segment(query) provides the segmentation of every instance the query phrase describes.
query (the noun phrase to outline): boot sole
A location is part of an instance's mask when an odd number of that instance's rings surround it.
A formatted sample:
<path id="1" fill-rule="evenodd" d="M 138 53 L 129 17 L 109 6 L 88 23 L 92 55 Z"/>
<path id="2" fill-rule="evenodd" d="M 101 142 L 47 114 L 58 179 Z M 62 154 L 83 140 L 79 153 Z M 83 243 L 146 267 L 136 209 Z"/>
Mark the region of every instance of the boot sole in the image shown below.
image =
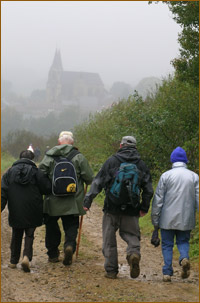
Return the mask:
<path id="1" fill-rule="evenodd" d="M 72 247 L 67 247 L 65 250 L 64 254 L 64 258 L 63 263 L 65 265 L 71 265 L 72 263 L 73 251 Z"/>
<path id="2" fill-rule="evenodd" d="M 17 267 L 17 265 L 15 264 L 9 264 L 8 267 L 12 269 L 18 268 Z"/>
<path id="3" fill-rule="evenodd" d="M 47 260 L 51 263 L 55 263 L 59 262 L 59 259 L 57 258 L 50 258 Z"/>
<path id="4" fill-rule="evenodd" d="M 163 277 L 163 282 L 171 282 L 171 276 L 167 277 Z"/>
<path id="5" fill-rule="evenodd" d="M 140 261 L 138 257 L 133 255 L 133 256 L 130 257 L 130 274 L 131 278 L 137 278 L 139 276 L 140 272 L 139 261 Z"/>
<path id="6" fill-rule="evenodd" d="M 115 274 L 110 274 L 106 273 L 104 276 L 109 279 L 117 279 L 117 274 L 113 273 Z"/>
<path id="7" fill-rule="evenodd" d="M 190 264 L 188 260 L 184 262 L 183 261 L 182 267 L 182 271 L 181 275 L 182 279 L 185 279 L 189 277 L 190 275 Z"/>
<path id="8" fill-rule="evenodd" d="M 26 262 L 22 262 L 21 267 L 22 265 L 22 269 L 25 271 L 23 272 L 30 272 L 30 268 L 28 263 Z"/>

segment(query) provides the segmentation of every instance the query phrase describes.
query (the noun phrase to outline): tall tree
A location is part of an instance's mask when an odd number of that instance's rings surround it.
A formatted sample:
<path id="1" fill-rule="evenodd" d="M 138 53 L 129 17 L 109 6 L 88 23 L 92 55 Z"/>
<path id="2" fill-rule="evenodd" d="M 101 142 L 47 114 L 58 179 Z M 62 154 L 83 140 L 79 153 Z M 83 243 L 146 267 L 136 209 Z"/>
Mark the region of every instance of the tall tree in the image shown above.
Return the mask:
<path id="1" fill-rule="evenodd" d="M 180 51 L 180 57 L 171 61 L 175 69 L 175 74 L 178 79 L 182 81 L 188 81 L 193 82 L 197 87 L 199 83 L 199 1 L 161 1 L 168 5 L 169 9 L 173 14 L 173 19 L 182 27 L 182 31 L 179 35 L 178 40 L 181 46 Z M 152 3 L 152 1 L 149 2 Z"/>
<path id="2" fill-rule="evenodd" d="M 172 2 L 168 1 L 169 10 L 170 9 L 174 15 L 174 19 L 178 23 L 183 27 L 182 33 L 179 36 L 178 40 L 181 46 L 180 51 L 180 58 L 174 59 L 172 62 L 175 68 L 176 72 L 176 76 L 182 81 L 193 81 L 196 86 L 199 82 L 199 1 L 174 1 Z"/>

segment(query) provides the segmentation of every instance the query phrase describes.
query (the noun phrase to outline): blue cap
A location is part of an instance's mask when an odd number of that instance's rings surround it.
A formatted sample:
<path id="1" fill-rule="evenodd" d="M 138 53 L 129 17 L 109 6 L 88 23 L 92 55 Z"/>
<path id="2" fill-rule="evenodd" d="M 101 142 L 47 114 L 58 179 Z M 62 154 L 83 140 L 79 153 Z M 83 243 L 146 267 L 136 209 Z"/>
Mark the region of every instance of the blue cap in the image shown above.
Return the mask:
<path id="1" fill-rule="evenodd" d="M 180 147 L 177 147 L 176 150 L 175 148 L 171 154 L 170 159 L 172 163 L 177 162 L 182 162 L 186 163 L 188 162 L 187 157 L 185 150 Z"/>

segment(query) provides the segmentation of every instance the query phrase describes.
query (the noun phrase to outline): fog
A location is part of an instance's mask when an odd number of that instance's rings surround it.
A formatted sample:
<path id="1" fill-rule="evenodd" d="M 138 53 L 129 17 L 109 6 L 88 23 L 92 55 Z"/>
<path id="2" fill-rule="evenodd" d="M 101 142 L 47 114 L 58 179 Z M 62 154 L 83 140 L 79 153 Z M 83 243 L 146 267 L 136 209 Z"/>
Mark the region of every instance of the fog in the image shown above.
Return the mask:
<path id="1" fill-rule="evenodd" d="M 60 49 L 64 71 L 75 71 L 94 72 L 99 74 L 105 86 L 110 88 L 115 81 L 122 81 L 134 86 L 144 77 L 164 77 L 174 71 L 170 61 L 179 55 L 178 33 L 182 30 L 173 19 L 167 5 L 162 3 L 149 5 L 147 1 L 2 1 L 1 6 L 1 32 L 2 36 L 1 45 L 2 78 L 11 81 L 15 88 L 24 90 L 28 94 L 34 89 L 45 87 L 49 70 L 53 60 L 56 49 Z"/>

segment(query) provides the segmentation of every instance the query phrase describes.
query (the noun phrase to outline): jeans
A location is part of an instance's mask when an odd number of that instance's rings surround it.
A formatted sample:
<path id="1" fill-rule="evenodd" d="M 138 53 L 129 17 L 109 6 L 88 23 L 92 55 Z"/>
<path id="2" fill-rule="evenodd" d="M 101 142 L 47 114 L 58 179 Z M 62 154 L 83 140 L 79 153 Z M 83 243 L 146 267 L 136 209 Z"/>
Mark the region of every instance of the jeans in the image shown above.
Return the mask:
<path id="1" fill-rule="evenodd" d="M 10 248 L 11 250 L 11 256 L 10 260 L 11 264 L 16 264 L 18 263 L 20 258 L 21 250 L 23 235 L 25 233 L 24 245 L 23 256 L 25 256 L 26 255 L 29 259 L 30 262 L 32 260 L 33 252 L 33 245 L 35 228 L 12 228 L 12 235 Z"/>
<path id="2" fill-rule="evenodd" d="M 73 250 L 73 254 L 75 252 L 76 248 L 76 238 L 78 233 L 79 223 L 79 216 L 70 215 L 66 215 L 64 216 L 48 216 L 45 221 L 46 229 L 45 243 L 47 250 L 47 254 L 50 258 L 54 258 L 59 256 L 59 252 L 58 248 L 60 244 L 61 240 L 61 233 L 60 228 L 58 223 L 58 219 L 61 218 L 63 227 L 65 234 L 64 249 L 68 246 L 72 246 Z"/>
<path id="3" fill-rule="evenodd" d="M 173 255 L 174 239 L 176 235 L 176 244 L 178 248 L 180 255 L 179 260 L 179 264 L 181 264 L 182 259 L 185 258 L 189 259 L 189 250 L 190 230 L 185 231 L 177 230 L 169 230 L 161 229 L 162 247 L 162 252 L 164 260 L 163 273 L 164 275 L 168 275 L 172 276 L 173 274 L 173 270 L 172 263 Z"/>

